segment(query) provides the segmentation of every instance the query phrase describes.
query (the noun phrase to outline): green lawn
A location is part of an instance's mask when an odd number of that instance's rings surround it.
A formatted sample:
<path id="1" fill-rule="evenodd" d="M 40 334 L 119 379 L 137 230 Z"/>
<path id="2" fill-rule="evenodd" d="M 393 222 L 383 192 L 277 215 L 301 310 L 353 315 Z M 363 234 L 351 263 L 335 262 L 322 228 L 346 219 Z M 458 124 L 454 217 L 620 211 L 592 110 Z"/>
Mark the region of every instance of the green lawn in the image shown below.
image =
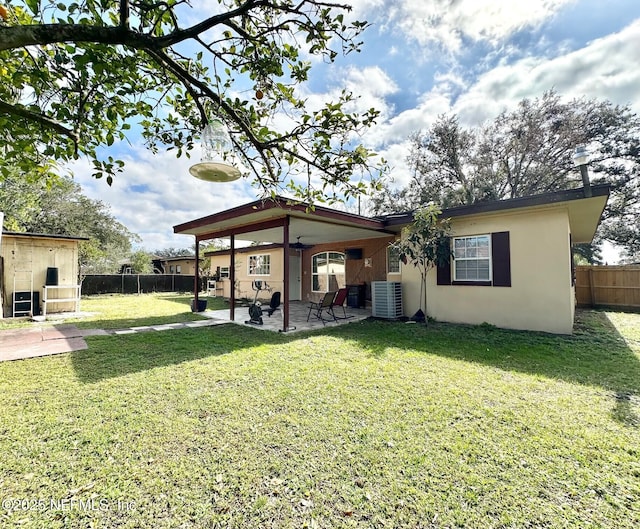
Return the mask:
<path id="1" fill-rule="evenodd" d="M 640 527 L 640 314 L 584 312 L 572 337 L 505 331 L 486 326 L 422 325 L 371 321 L 291 336 L 231 325 L 153 333 L 88 338 L 88 351 L 0 364 L 0 496 L 0 526 L 25 528 L 88 527 L 169 528 L 296 528 L 595 527 Z"/>
<path id="2" fill-rule="evenodd" d="M 184 322 L 202 319 L 200 315 L 191 312 L 191 302 L 194 294 L 158 293 L 131 295 L 112 294 L 83 297 L 80 304 L 80 310 L 84 315 L 80 318 L 66 317 L 64 321 L 82 328 L 120 329 L 134 326 L 157 325 L 168 323 Z M 30 327 L 34 325 L 28 318 L 8 319 L 0 320 L 0 330 Z M 222 298 L 207 297 L 201 294 L 201 299 L 207 299 L 207 307 L 214 310 L 228 308 L 228 303 Z M 52 325 L 60 322 L 56 318 L 66 314 L 55 314 L 45 324 Z"/>
<path id="3" fill-rule="evenodd" d="M 199 314 L 191 312 L 191 302 L 194 294 L 157 293 L 155 294 L 129 295 L 112 295 L 90 296 L 82 299 L 81 306 L 82 311 L 93 315 L 76 321 L 70 320 L 75 325 L 82 328 L 92 328 L 115 329 L 140 326 L 191 321 L 203 319 Z M 214 310 L 228 308 L 228 303 L 221 298 L 208 298 L 201 293 L 200 299 L 207 299 L 207 308 Z"/>

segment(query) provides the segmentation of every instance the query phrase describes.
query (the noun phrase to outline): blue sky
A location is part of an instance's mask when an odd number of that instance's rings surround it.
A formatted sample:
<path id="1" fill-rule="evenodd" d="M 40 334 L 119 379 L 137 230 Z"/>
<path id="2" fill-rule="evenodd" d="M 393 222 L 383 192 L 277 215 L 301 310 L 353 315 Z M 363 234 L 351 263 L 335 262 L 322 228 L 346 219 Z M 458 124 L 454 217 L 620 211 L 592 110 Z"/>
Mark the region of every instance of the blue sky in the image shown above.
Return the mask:
<path id="1" fill-rule="evenodd" d="M 393 185 L 404 186 L 410 177 L 405 162 L 410 133 L 428 128 L 441 113 L 456 113 L 464 126 L 475 126 L 516 105 L 523 97 L 536 98 L 552 88 L 566 99 L 583 96 L 609 100 L 619 104 L 629 104 L 636 112 L 640 112 L 640 2 L 634 0 L 375 0 L 352 0 L 353 16 L 373 23 L 364 34 L 362 52 L 339 58 L 334 65 L 315 64 L 308 84 L 302 88 L 311 100 L 322 101 L 346 86 L 360 96 L 358 103 L 363 109 L 375 107 L 382 111 L 380 122 L 365 135 L 363 143 L 385 156 L 392 166 Z M 224 184 L 211 184 L 192 178 L 187 169 L 199 157 L 177 159 L 171 152 L 154 155 L 134 141 L 133 145 L 114 146 L 127 163 L 124 173 L 116 178 L 112 187 L 91 178 L 89 164 L 82 161 L 73 167 L 76 181 L 81 184 L 86 194 L 109 204 L 115 217 L 143 238 L 142 247 L 150 251 L 170 247 L 190 247 L 194 239 L 172 234 L 173 225 L 257 199 L 256 190 L 245 180 Z M 210 13 L 206 0 L 193 0 L 194 9 Z"/>

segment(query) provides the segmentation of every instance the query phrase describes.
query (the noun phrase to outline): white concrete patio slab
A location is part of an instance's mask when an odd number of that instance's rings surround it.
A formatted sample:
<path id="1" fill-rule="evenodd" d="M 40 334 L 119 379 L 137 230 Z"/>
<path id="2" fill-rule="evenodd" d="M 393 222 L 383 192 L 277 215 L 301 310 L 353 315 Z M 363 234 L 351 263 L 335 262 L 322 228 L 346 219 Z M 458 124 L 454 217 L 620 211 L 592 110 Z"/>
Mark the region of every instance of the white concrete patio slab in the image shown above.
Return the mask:
<path id="1" fill-rule="evenodd" d="M 340 306 L 334 310 L 338 319 L 334 322 L 327 313 L 323 313 L 324 322 L 315 316 L 313 310 L 309 316 L 309 302 L 291 301 L 289 308 L 289 327 L 286 332 L 296 332 L 333 327 L 364 320 L 371 316 L 371 309 L 366 309 L 345 307 L 344 313 Z M 250 323 L 249 307 L 235 307 L 235 317 L 233 323 L 273 332 L 283 332 L 282 305 L 270 318 L 263 309 L 262 325 Z M 221 310 L 207 310 L 198 314 L 205 317 L 222 321 L 230 322 L 230 309 Z"/>

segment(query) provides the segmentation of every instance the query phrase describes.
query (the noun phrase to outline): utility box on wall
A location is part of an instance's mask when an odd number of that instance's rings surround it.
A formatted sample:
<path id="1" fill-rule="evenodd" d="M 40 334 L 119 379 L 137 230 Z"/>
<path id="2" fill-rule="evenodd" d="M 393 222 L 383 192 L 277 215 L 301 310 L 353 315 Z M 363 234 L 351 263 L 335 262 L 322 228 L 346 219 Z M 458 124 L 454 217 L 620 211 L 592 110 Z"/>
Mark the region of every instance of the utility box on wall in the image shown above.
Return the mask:
<path id="1" fill-rule="evenodd" d="M 372 316 L 381 318 L 396 319 L 403 316 L 402 299 L 402 285 L 400 282 L 374 281 L 372 284 Z"/>

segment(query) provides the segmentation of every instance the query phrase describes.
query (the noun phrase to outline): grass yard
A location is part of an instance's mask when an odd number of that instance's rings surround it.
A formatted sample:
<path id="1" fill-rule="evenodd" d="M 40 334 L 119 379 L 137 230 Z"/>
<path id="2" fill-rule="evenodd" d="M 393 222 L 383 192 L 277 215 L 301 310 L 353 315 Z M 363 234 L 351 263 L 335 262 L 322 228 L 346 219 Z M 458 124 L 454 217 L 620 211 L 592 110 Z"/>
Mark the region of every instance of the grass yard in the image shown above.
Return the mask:
<path id="1" fill-rule="evenodd" d="M 309 333 L 289 336 L 230 325 L 165 332 L 88 338 L 88 351 L 0 364 L 0 526 L 26 528 L 299 528 L 592 527 L 629 528 L 640 527 L 640 314 L 583 312 L 573 338 L 499 330 L 489 326 L 423 325 L 370 321 Z"/>
<path id="2" fill-rule="evenodd" d="M 81 301 L 81 311 L 92 313 L 91 317 L 84 317 L 76 321 L 70 320 L 73 324 L 81 328 L 118 329 L 137 326 L 156 325 L 199 320 L 203 317 L 191 311 L 191 302 L 193 294 L 156 293 L 137 295 L 112 295 L 88 296 Z M 201 294 L 199 299 L 207 299 L 207 308 L 214 310 L 228 308 L 228 303 L 222 298 L 208 298 Z"/>

